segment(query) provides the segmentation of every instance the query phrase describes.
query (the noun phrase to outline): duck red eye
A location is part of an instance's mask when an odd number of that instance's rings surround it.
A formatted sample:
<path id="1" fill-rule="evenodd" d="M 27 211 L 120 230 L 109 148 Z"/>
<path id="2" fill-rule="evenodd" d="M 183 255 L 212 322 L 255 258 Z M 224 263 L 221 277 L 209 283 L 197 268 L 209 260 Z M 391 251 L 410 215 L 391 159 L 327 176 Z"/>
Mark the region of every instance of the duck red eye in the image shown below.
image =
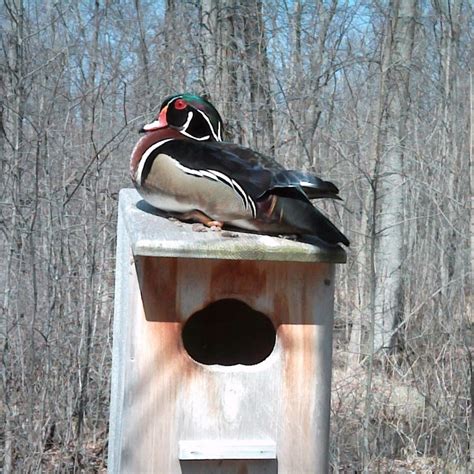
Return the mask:
<path id="1" fill-rule="evenodd" d="M 182 99 L 177 99 L 174 104 L 176 110 L 182 110 L 186 108 L 187 107 L 187 103 Z"/>

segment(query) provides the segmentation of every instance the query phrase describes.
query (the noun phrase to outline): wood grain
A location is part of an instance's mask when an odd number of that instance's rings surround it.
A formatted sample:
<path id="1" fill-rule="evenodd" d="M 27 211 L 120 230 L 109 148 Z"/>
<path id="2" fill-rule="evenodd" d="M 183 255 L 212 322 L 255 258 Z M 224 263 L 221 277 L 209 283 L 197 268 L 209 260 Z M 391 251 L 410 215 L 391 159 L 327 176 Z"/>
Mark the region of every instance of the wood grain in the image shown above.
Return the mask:
<path id="1" fill-rule="evenodd" d="M 257 472 L 303 473 L 327 471 L 331 369 L 334 265 L 330 263 L 310 263 L 283 261 L 217 259 L 138 255 L 130 259 L 130 249 L 134 248 L 121 216 L 118 251 L 117 274 L 112 396 L 109 456 L 109 470 L 114 473 Z M 196 362 L 186 353 L 181 336 L 182 327 L 191 316 L 211 303 L 226 298 L 236 298 L 270 318 L 276 330 L 275 348 L 268 358 L 255 365 L 207 365 Z M 238 461 L 230 462 L 227 472 L 211 460 L 227 457 Z M 270 446 L 275 446 L 276 460 L 260 459 L 271 454 Z M 191 452 L 200 453 L 194 460 L 190 459 Z"/>

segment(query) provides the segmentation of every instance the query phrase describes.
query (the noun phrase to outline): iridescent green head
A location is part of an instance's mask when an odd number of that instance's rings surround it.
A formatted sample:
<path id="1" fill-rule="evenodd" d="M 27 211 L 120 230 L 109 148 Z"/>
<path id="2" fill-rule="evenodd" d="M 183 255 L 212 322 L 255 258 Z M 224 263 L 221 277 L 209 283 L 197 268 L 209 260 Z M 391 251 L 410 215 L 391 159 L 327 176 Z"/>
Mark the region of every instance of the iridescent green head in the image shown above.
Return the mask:
<path id="1" fill-rule="evenodd" d="M 185 136 L 200 141 L 222 141 L 223 121 L 215 107 L 203 97 L 188 93 L 184 93 L 171 96 L 164 100 L 155 121 L 142 127 L 144 132 L 153 131 L 161 128 L 170 127 L 175 129 Z"/>

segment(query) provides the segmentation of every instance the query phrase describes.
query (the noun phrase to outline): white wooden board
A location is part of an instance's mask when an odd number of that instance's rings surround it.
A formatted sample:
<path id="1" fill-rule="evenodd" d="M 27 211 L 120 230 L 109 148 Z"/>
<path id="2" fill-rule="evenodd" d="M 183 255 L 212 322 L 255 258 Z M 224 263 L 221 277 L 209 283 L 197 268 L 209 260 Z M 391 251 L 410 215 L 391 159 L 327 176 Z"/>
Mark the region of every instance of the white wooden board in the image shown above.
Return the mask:
<path id="1" fill-rule="evenodd" d="M 247 440 L 183 440 L 179 441 L 179 454 L 178 456 L 180 460 L 209 460 L 226 459 L 230 460 L 237 459 L 276 459 L 276 445 L 274 441 L 252 440 Z"/>

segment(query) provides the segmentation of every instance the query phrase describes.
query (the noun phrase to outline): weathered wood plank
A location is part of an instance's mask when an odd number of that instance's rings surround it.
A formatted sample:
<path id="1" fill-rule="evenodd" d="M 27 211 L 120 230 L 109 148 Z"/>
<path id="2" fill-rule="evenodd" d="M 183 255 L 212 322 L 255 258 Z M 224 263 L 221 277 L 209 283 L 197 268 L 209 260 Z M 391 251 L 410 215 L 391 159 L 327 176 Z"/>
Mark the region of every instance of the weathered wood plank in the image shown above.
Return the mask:
<path id="1" fill-rule="evenodd" d="M 130 237 L 133 253 L 137 255 L 202 258 L 220 258 L 232 260 L 267 260 L 292 261 L 346 263 L 346 252 L 339 246 L 323 247 L 277 237 L 240 232 L 215 232 L 211 231 L 203 232 L 193 232 L 191 224 L 171 220 L 153 214 L 154 210 L 143 201 L 134 189 L 121 189 L 120 194 L 120 211 L 127 216 L 125 223 Z M 144 207 L 149 213 L 139 209 Z"/>
<path id="2" fill-rule="evenodd" d="M 183 257 L 178 239 L 194 239 L 194 233 L 187 230 L 165 232 L 165 238 L 158 232 L 155 240 L 161 248 L 154 251 L 152 239 L 146 249 L 139 243 L 146 232 L 131 231 L 130 227 L 142 222 L 131 207 L 120 205 L 117 257 L 116 303 L 114 329 L 113 375 L 109 449 L 109 472 L 128 473 L 134 472 L 160 474 L 215 472 L 284 473 L 326 472 L 328 467 L 329 404 L 330 396 L 334 271 L 333 263 L 264 259 L 235 259 L 236 248 L 223 243 L 217 253 L 209 246 L 206 251 L 198 242 L 195 258 Z M 186 351 L 181 335 L 184 325 L 193 314 L 221 299 L 237 299 L 271 319 L 276 335 L 274 350 L 266 359 L 254 365 L 207 365 L 194 361 Z M 159 218 L 152 224 L 156 230 L 176 223 Z M 209 242 L 220 242 L 221 237 L 209 232 Z M 239 255 L 252 255 L 250 242 Z M 164 241 L 168 249 L 159 257 Z M 226 259 L 217 257 L 226 248 Z M 290 242 L 298 248 L 303 244 Z"/>

